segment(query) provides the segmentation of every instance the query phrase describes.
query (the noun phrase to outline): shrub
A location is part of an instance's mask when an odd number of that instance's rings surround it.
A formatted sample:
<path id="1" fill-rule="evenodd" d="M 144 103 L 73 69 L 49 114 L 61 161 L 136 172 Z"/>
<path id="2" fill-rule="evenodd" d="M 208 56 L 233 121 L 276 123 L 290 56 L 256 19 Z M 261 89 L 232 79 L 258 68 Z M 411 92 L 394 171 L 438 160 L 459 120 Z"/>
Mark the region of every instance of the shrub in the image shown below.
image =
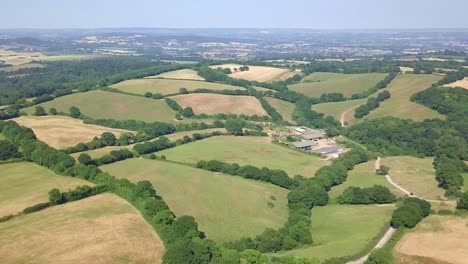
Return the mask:
<path id="1" fill-rule="evenodd" d="M 50 206 L 49 202 L 45 202 L 47 203 L 40 203 L 30 207 L 25 208 L 22 212 L 26 214 L 33 213 L 31 212 L 36 212 L 44 209 Z"/>

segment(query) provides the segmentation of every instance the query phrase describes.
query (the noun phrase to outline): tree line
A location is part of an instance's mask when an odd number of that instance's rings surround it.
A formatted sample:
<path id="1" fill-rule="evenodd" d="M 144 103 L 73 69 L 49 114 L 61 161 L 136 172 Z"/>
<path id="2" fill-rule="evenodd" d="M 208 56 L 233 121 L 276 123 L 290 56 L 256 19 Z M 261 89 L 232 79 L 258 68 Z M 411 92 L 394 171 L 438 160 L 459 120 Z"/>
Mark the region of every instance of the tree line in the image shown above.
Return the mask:
<path id="1" fill-rule="evenodd" d="M 373 110 L 379 107 L 380 106 L 380 102 L 382 102 L 392 97 L 389 91 L 384 91 L 380 93 L 379 93 L 376 98 L 372 97 L 368 98 L 366 104 L 361 105 L 356 108 L 355 110 L 354 117 L 357 118 L 361 118 L 368 114 Z"/>

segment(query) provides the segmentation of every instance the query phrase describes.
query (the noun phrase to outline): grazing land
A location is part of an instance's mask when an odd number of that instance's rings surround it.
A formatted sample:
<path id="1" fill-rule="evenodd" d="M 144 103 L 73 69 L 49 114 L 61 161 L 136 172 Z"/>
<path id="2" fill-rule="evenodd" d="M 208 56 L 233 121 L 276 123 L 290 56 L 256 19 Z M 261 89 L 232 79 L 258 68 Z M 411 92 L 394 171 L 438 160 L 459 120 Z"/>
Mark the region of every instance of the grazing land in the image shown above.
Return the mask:
<path id="1" fill-rule="evenodd" d="M 68 112 L 70 107 L 74 106 L 78 107 L 85 116 L 97 119 L 109 119 L 126 120 L 131 119 L 152 122 L 156 121 L 171 122 L 175 122 L 175 112 L 169 108 L 164 100 L 155 100 L 142 97 L 96 90 L 88 92 L 69 95 L 57 98 L 51 101 L 40 104 L 47 110 L 53 107 L 62 112 Z M 26 108 L 26 112 L 30 114 L 34 113 L 35 106 Z"/>
<path id="2" fill-rule="evenodd" d="M 363 99 L 351 100 L 339 102 L 333 102 L 317 104 L 312 106 L 312 110 L 325 114 L 327 116 L 332 116 L 339 121 L 343 118 L 343 122 L 348 122 L 350 125 L 355 120 L 354 113 L 354 109 L 360 105 L 365 104 L 368 99 L 364 98 Z"/>
<path id="3" fill-rule="evenodd" d="M 262 116 L 267 115 L 266 111 L 263 108 L 260 103 L 255 97 L 249 96 L 234 96 L 217 94 L 202 93 L 179 95 L 170 97 L 183 107 L 192 107 L 195 114 L 216 114 L 220 113 L 231 114 L 236 114 L 255 115 Z"/>
<path id="4" fill-rule="evenodd" d="M 193 164 L 200 160 L 217 160 L 244 165 L 251 165 L 259 167 L 267 167 L 271 169 L 281 169 L 285 171 L 292 177 L 299 174 L 311 178 L 320 167 L 330 164 L 319 157 L 307 154 L 271 143 L 269 138 L 263 137 L 248 137 L 218 136 L 169 149 L 159 152 L 164 155 L 170 160 Z"/>
<path id="5" fill-rule="evenodd" d="M 264 98 L 267 100 L 269 104 L 279 112 L 282 116 L 284 120 L 294 123 L 292 119 L 292 115 L 295 107 L 295 105 L 289 102 L 282 100 L 274 98 L 268 97 Z"/>
<path id="6" fill-rule="evenodd" d="M 265 82 L 274 81 L 284 80 L 294 75 L 291 76 L 291 71 L 287 69 L 273 67 L 259 66 L 248 66 L 250 70 L 241 72 L 233 69 L 238 68 L 244 65 L 236 64 L 226 64 L 222 65 L 215 65 L 210 67 L 215 68 L 219 67 L 223 68 L 230 68 L 232 72 L 230 75 L 231 77 L 253 81 Z"/>
<path id="7" fill-rule="evenodd" d="M 105 132 L 110 132 L 114 134 L 118 137 L 124 133 L 136 133 L 128 130 L 117 129 L 88 124 L 84 124 L 81 120 L 63 116 L 22 116 L 13 120 L 21 125 L 31 128 L 34 132 L 39 140 L 40 140 L 55 148 L 59 149 L 74 146 L 81 142 L 89 142 L 95 137 L 100 135 Z"/>
<path id="8" fill-rule="evenodd" d="M 398 243 L 395 248 L 396 256 L 400 263 L 428 263 L 433 264 L 442 263 L 465 264 L 468 259 L 468 244 L 466 240 L 468 236 L 468 217 L 445 216 L 432 215 L 426 218 L 413 229 L 409 230 L 405 235 Z"/>
<path id="9" fill-rule="evenodd" d="M 131 159 L 125 161 L 103 166 L 102 169 L 117 177 L 126 178 L 133 182 L 144 180 L 149 180 L 154 184 L 157 193 L 162 196 L 171 209 L 177 216 L 186 215 L 194 216 L 199 224 L 200 230 L 206 233 L 207 237 L 218 242 L 225 242 L 238 239 L 245 236 L 252 237 L 261 233 L 264 229 L 269 227 L 277 229 L 286 222 L 288 212 L 286 195 L 288 191 L 271 184 L 248 180 L 239 177 L 210 172 L 168 162 L 143 159 Z M 268 203 L 272 203 L 274 207 L 268 206 Z"/>
<path id="10" fill-rule="evenodd" d="M 315 257 L 323 260 L 336 257 L 343 257 L 356 254 L 365 249 L 370 242 L 377 236 L 382 229 L 387 227 L 389 221 L 394 208 L 390 206 L 362 205 L 329 205 L 321 207 L 314 207 L 312 210 L 312 226 L 311 231 L 313 235 L 314 245 L 286 252 L 287 255 L 293 255 L 301 257 Z"/>
<path id="11" fill-rule="evenodd" d="M 51 207 L 39 212 L 14 218 L 0 225 L 0 258 L 2 263 L 90 263 L 160 263 L 164 249 L 162 242 L 150 226 L 133 206 L 117 196 L 112 194 L 103 194 L 58 206 Z"/>
<path id="12" fill-rule="evenodd" d="M 180 88 L 185 88 L 189 91 L 204 88 L 214 90 L 244 90 L 243 87 L 229 85 L 217 83 L 189 80 L 160 79 L 136 79 L 124 81 L 110 86 L 119 90 L 128 93 L 144 95 L 147 92 L 156 93 L 160 93 L 164 95 L 180 93 Z"/>
<path id="13" fill-rule="evenodd" d="M 124 146 L 109 146 L 102 148 L 87 151 L 75 153 L 71 154 L 71 156 L 77 159 L 82 153 L 86 153 L 88 154 L 93 158 L 97 158 L 101 157 L 106 154 L 108 154 L 112 151 L 114 150 L 127 149 L 132 150 L 134 146 L 134 145 L 139 144 L 138 143 Z M 223 128 L 212 128 L 212 129 L 184 131 L 171 134 L 164 136 L 166 137 L 172 141 L 174 141 L 178 139 L 182 139 L 185 136 L 191 136 L 195 133 L 199 133 L 201 134 L 205 133 L 209 133 L 217 131 L 221 132 L 225 132 L 227 131 Z M 0 136 L 1 138 L 1 133 Z"/>
<path id="14" fill-rule="evenodd" d="M 155 76 L 150 76 L 145 78 L 159 78 L 174 79 L 193 80 L 204 80 L 204 78 L 198 75 L 196 71 L 189 69 L 183 69 L 179 70 L 173 71 L 163 73 Z"/>
<path id="15" fill-rule="evenodd" d="M 465 89 L 468 89 L 468 78 L 463 78 L 465 79 L 459 80 L 457 81 L 449 84 L 443 85 L 446 87 L 461 87 Z"/>
<path id="16" fill-rule="evenodd" d="M 395 183 L 418 196 L 427 199 L 440 199 L 444 197 L 444 189 L 438 187 L 438 183 L 435 178 L 435 170 L 433 167 L 433 158 L 426 158 L 422 159 L 408 156 L 402 157 L 388 157 L 382 159 L 381 164 L 390 167 L 389 175 Z"/>
<path id="17" fill-rule="evenodd" d="M 464 181 L 464 185 L 463 187 L 464 191 L 468 191 L 468 173 L 464 173 L 462 174 Z"/>
<path id="18" fill-rule="evenodd" d="M 376 109 L 371 111 L 369 115 L 365 116 L 363 119 L 381 118 L 387 116 L 392 116 L 405 119 L 411 119 L 415 121 L 422 121 L 425 119 L 438 118 L 445 119 L 445 116 L 440 114 L 436 111 L 417 103 L 410 101 L 410 97 L 414 94 L 431 87 L 431 84 L 436 82 L 442 78 L 441 76 L 422 74 L 400 74 L 386 88 L 391 94 L 391 98 L 379 104 L 381 105 Z"/>
<path id="19" fill-rule="evenodd" d="M 396 195 L 401 196 L 401 192 L 394 188 L 391 184 L 387 182 L 383 176 L 377 175 L 374 173 L 375 168 L 374 164 L 375 160 L 372 160 L 367 162 L 356 165 L 352 170 L 348 172 L 348 176 L 345 182 L 332 188 L 329 192 L 330 197 L 337 197 L 342 194 L 345 189 L 349 187 L 361 187 L 359 188 L 371 187 L 375 185 L 381 185 L 387 187 Z"/>
<path id="20" fill-rule="evenodd" d="M 40 203 L 48 201 L 48 193 L 51 189 L 56 188 L 63 190 L 67 190 L 80 185 L 94 185 L 85 181 L 76 178 L 57 175 L 45 168 L 29 162 L 16 162 L 12 163 L 0 164 L 0 217 L 11 214 L 17 213 L 21 211 L 25 208 Z"/>
<path id="21" fill-rule="evenodd" d="M 374 87 L 377 83 L 385 78 L 385 74 L 379 73 L 355 74 L 327 73 L 329 72 L 317 72 L 309 75 L 304 78 L 301 83 L 288 86 L 290 89 L 308 96 L 315 97 L 319 97 L 325 93 L 341 93 L 346 96 L 350 97 L 353 93 L 359 93 L 367 90 L 372 87 Z"/>

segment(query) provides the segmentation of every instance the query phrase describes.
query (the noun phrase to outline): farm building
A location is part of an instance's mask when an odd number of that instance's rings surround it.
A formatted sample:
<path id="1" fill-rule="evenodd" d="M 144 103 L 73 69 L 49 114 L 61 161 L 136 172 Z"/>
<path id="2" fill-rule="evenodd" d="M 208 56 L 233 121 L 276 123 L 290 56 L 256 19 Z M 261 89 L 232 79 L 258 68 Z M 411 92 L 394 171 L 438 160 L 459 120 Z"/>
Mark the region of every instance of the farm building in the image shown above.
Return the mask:
<path id="1" fill-rule="evenodd" d="M 305 141 L 295 142 L 291 144 L 298 149 L 306 151 L 312 149 L 312 146 L 317 144 L 318 143 L 312 140 L 306 140 L 308 141 Z"/>
<path id="2" fill-rule="evenodd" d="M 344 149 L 338 146 L 327 146 L 329 147 L 325 147 L 312 150 L 312 152 L 319 154 L 334 154 L 341 153 Z"/>
<path id="3" fill-rule="evenodd" d="M 307 133 L 303 133 L 302 136 L 304 139 L 308 140 L 312 140 L 316 141 L 324 138 L 324 134 L 323 133 L 318 131 L 314 131 L 314 132 Z"/>

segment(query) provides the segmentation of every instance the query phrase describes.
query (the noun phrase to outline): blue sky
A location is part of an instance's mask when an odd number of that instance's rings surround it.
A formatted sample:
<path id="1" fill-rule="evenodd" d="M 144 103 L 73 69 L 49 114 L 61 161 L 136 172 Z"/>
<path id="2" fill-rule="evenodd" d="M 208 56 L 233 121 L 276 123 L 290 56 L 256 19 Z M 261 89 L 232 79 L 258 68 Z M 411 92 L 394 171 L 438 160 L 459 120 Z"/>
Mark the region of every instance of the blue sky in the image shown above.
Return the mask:
<path id="1" fill-rule="evenodd" d="M 417 28 L 468 28 L 468 0 L 305 0 L 144 0 L 5 0 L 1 5 L 0 28 L 82 28 L 127 27 L 188 28 L 299 28 L 332 29 Z"/>

